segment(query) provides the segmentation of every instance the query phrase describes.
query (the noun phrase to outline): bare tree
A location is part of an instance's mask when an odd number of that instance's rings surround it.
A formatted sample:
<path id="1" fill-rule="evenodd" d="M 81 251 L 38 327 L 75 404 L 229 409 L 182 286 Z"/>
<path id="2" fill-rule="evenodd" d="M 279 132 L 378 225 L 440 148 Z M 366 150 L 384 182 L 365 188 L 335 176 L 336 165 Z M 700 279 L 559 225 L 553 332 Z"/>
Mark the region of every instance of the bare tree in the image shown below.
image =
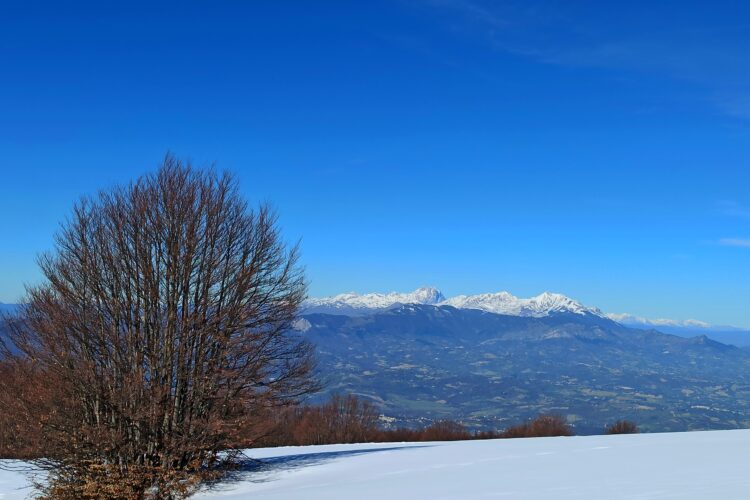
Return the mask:
<path id="1" fill-rule="evenodd" d="M 152 497 L 169 499 L 176 493 L 168 485 L 185 484 L 182 472 L 210 469 L 218 464 L 223 451 L 253 439 L 253 427 L 265 410 L 292 402 L 314 389 L 312 347 L 290 329 L 307 289 L 298 262 L 298 246 L 287 247 L 280 236 L 275 215 L 265 205 L 253 211 L 241 197 L 231 175 L 195 170 L 168 155 L 158 172 L 78 202 L 56 236 L 55 250 L 38 259 L 46 282 L 30 289 L 19 319 L 11 323 L 10 345 L 3 354 L 19 370 L 32 370 L 38 375 L 29 379 L 48 384 L 45 402 L 34 396 L 18 397 L 23 412 L 41 426 L 47 448 L 47 459 L 38 463 L 50 469 L 60 492 L 73 491 L 72 496 L 116 497 L 116 491 L 102 493 L 104 477 L 133 483 L 124 498 Z"/>

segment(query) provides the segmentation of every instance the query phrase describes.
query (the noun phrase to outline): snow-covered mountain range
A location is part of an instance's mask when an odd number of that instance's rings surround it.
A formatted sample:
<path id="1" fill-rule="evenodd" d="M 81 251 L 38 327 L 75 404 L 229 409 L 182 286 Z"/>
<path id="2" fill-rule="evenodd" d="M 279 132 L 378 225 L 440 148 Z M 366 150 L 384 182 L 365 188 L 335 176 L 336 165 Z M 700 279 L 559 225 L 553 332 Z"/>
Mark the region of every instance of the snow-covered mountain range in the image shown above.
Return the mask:
<path id="1" fill-rule="evenodd" d="M 336 314 L 353 316 L 366 315 L 378 310 L 384 310 L 398 305 L 415 304 L 440 306 L 445 305 L 463 309 L 477 309 L 498 314 L 526 317 L 544 317 L 555 314 L 570 313 L 581 315 L 593 315 L 609 319 L 628 326 L 639 328 L 675 329 L 668 331 L 679 334 L 677 329 L 686 331 L 695 330 L 747 331 L 745 329 L 727 326 L 718 326 L 694 319 L 681 320 L 669 319 L 651 319 L 625 313 L 606 313 L 595 307 L 585 305 L 569 297 L 558 293 L 544 292 L 531 298 L 519 298 L 506 291 L 473 295 L 461 295 L 447 298 L 435 287 L 421 287 L 412 292 L 404 293 L 397 292 L 360 294 L 352 292 L 329 297 L 308 299 L 305 303 L 303 314 L 318 313 Z"/>
<path id="2" fill-rule="evenodd" d="M 599 309 L 586 306 L 562 294 L 546 292 L 532 298 L 519 298 L 505 291 L 475 295 L 463 295 L 447 298 L 437 289 L 432 287 L 423 287 L 409 293 L 371 293 L 365 294 L 347 293 L 329 297 L 308 299 L 304 306 L 304 314 L 319 312 L 331 314 L 356 315 L 365 314 L 403 304 L 416 304 L 455 307 L 461 309 L 477 309 L 499 314 L 528 317 L 543 317 L 559 313 L 572 313 L 582 315 L 590 314 L 605 317 Z"/>

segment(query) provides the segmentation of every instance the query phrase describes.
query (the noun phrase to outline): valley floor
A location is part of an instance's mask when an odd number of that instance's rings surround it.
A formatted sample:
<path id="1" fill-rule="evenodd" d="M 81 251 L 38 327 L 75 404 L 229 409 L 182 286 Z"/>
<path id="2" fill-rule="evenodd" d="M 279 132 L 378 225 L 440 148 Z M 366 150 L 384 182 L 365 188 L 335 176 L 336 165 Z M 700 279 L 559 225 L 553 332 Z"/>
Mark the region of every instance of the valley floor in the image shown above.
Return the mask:
<path id="1" fill-rule="evenodd" d="M 750 477 L 747 458 L 750 451 L 750 430 L 705 432 L 450 442 L 446 443 L 397 443 L 290 447 L 249 450 L 247 455 L 261 461 L 248 463 L 246 469 L 230 480 L 201 492 L 193 498 L 236 500 L 249 498 L 270 499 L 385 499 L 389 500 L 502 498 L 517 499 L 716 499 L 750 499 Z M 30 491 L 15 489 L 24 486 L 23 476 L 0 470 L 0 500 L 24 498 Z"/>

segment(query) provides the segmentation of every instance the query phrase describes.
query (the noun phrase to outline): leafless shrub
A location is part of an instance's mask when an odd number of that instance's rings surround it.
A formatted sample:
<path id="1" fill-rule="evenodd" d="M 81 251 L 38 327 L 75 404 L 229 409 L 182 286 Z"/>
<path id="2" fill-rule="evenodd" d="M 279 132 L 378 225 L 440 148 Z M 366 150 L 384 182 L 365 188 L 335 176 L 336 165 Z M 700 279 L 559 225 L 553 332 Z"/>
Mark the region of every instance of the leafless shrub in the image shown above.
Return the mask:
<path id="1" fill-rule="evenodd" d="M 11 395 L 17 417 L 39 428 L 46 456 L 35 463 L 50 470 L 52 481 L 48 494 L 62 498 L 64 490 L 80 498 L 177 498 L 190 489 L 188 473 L 211 470 L 222 463 L 222 450 L 251 442 L 265 432 L 261 424 L 269 409 L 283 406 L 316 388 L 311 380 L 312 348 L 289 330 L 306 290 L 301 270 L 297 265 L 298 247 L 287 248 L 279 234 L 275 216 L 265 205 L 254 211 L 242 200 L 232 176 L 194 170 L 168 155 L 158 172 L 78 202 L 56 237 L 55 250 L 38 259 L 46 282 L 29 290 L 19 319 L 11 323 L 10 342 L 2 351 L 7 364 L 21 376 L 33 374 L 24 390 Z M 106 486 L 127 484 L 120 496 Z"/>
<path id="2" fill-rule="evenodd" d="M 529 422 L 508 428 L 503 434 L 503 437 L 508 438 L 542 437 L 563 436 L 572 436 L 574 433 L 562 415 L 541 415 Z"/>
<path id="3" fill-rule="evenodd" d="M 635 423 L 627 420 L 620 420 L 606 427 L 605 434 L 632 434 L 639 433 L 639 429 Z"/>
<path id="4" fill-rule="evenodd" d="M 500 439 L 504 437 L 503 433 L 499 431 L 495 430 L 485 430 L 483 431 L 477 431 L 472 434 L 472 439 L 482 440 L 493 439 Z"/>

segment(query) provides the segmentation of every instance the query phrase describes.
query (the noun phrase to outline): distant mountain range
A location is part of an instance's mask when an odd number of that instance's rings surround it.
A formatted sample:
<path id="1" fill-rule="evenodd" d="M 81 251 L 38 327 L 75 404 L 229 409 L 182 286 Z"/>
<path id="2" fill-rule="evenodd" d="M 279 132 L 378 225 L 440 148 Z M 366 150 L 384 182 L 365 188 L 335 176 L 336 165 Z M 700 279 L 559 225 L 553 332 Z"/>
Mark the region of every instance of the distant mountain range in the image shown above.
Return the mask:
<path id="1" fill-rule="evenodd" d="M 441 306 L 447 305 L 462 309 L 476 309 L 498 314 L 526 317 L 543 317 L 559 313 L 571 313 L 581 315 L 592 315 L 609 319 L 629 327 L 641 329 L 656 329 L 662 332 L 689 338 L 703 335 L 720 342 L 750 348 L 750 330 L 729 326 L 716 326 L 699 320 L 649 319 L 625 313 L 604 313 L 599 308 L 587 306 L 562 294 L 546 292 L 531 298 L 519 298 L 506 291 L 473 295 L 463 295 L 447 298 L 435 287 L 423 287 L 408 293 L 375 293 L 359 294 L 352 292 L 329 297 L 308 299 L 303 306 L 303 314 L 319 313 L 354 316 L 361 316 L 405 304 L 415 304 Z"/>
<path id="2" fill-rule="evenodd" d="M 329 392 L 353 392 L 374 401 L 386 415 L 408 425 L 439 418 L 453 418 L 480 428 L 503 427 L 543 412 L 563 412 L 581 433 L 601 431 L 603 425 L 621 417 L 637 421 L 644 430 L 655 431 L 745 427 L 750 425 L 750 352 L 739 348 L 750 345 L 750 332 L 740 329 L 717 327 L 698 321 L 651 320 L 623 314 L 608 314 L 560 294 L 545 292 L 532 298 L 520 298 L 505 292 L 446 298 L 439 290 L 426 286 L 409 293 L 351 293 L 306 301 L 297 328 L 317 346 L 321 373 Z"/>

